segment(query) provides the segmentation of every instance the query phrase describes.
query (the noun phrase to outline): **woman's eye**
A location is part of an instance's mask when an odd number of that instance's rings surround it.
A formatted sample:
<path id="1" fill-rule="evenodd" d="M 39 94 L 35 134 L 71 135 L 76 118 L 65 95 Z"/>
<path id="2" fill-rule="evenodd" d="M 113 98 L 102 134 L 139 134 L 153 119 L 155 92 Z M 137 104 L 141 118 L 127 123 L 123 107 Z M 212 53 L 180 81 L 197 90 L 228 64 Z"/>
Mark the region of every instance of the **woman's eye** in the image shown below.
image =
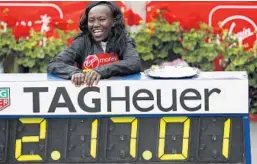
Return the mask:
<path id="1" fill-rule="evenodd" d="M 87 20 L 91 23 L 95 20 Z"/>
<path id="2" fill-rule="evenodd" d="M 105 21 L 105 19 L 100 19 L 100 21 Z"/>

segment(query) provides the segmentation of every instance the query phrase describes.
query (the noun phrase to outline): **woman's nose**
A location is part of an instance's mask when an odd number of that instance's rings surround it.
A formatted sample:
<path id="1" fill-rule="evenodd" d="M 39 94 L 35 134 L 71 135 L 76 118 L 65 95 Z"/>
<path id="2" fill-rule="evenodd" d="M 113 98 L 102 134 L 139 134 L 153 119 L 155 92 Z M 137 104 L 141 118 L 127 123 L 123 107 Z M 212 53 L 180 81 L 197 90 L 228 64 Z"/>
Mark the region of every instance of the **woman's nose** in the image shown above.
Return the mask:
<path id="1" fill-rule="evenodd" d="M 95 22 L 94 20 L 93 26 L 96 27 L 100 26 L 100 21 L 96 20 Z"/>

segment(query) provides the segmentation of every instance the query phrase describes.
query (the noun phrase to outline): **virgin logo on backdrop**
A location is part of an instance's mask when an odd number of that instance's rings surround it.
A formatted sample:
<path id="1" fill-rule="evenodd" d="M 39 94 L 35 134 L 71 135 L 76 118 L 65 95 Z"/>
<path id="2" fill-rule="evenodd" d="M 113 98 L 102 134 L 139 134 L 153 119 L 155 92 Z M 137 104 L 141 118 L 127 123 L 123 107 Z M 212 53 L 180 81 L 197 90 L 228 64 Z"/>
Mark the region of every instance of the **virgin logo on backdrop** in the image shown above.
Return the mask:
<path id="1" fill-rule="evenodd" d="M 209 25 L 216 26 L 221 26 L 221 27 L 229 30 L 229 33 L 234 33 L 239 40 L 240 41 L 245 44 L 248 44 L 250 48 L 251 47 L 253 46 L 254 42 L 256 39 L 255 31 L 257 31 L 257 13 L 257 6 L 235 5 L 221 5 L 213 8 L 209 14 Z"/>

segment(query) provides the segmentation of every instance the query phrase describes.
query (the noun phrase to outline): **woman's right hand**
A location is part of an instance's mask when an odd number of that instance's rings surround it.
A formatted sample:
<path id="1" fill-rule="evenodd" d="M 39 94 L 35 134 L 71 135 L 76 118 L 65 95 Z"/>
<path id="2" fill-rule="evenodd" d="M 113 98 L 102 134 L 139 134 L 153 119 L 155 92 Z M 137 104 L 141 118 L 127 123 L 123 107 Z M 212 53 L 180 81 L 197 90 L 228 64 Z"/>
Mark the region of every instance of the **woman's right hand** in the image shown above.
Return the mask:
<path id="1" fill-rule="evenodd" d="M 73 74 L 71 79 L 72 83 L 73 84 L 77 87 L 81 87 L 80 86 L 85 84 L 85 80 L 86 74 L 84 73 L 77 73 Z"/>

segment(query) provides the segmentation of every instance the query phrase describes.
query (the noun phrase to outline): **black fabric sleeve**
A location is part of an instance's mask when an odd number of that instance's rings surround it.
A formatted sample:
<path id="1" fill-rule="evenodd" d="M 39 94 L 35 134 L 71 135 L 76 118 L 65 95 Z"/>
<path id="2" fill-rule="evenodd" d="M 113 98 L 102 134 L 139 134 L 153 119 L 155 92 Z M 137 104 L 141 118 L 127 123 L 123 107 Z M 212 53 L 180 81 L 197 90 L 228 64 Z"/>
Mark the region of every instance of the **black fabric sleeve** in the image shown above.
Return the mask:
<path id="1" fill-rule="evenodd" d="M 47 68 L 47 72 L 57 76 L 64 79 L 71 79 L 71 78 L 73 74 L 82 72 L 83 71 L 74 65 L 78 62 L 79 62 L 81 56 L 83 52 L 83 49 L 85 49 L 85 41 L 83 37 L 83 36 L 76 38 L 72 43 L 70 47 L 66 48 L 63 52 L 59 53 L 55 58 L 50 61 Z"/>

